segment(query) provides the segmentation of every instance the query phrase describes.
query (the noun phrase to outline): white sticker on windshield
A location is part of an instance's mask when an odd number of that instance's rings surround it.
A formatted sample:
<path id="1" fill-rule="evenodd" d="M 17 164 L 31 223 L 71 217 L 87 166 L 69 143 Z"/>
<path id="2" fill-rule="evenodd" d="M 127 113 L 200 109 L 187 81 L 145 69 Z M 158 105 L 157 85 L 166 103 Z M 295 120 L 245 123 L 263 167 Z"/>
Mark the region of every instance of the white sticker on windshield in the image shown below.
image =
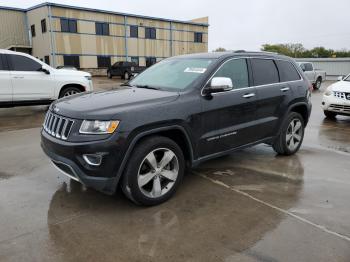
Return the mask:
<path id="1" fill-rule="evenodd" d="M 196 73 L 203 74 L 206 70 L 206 68 L 195 68 L 189 67 L 185 69 L 184 72 L 191 73 Z"/>

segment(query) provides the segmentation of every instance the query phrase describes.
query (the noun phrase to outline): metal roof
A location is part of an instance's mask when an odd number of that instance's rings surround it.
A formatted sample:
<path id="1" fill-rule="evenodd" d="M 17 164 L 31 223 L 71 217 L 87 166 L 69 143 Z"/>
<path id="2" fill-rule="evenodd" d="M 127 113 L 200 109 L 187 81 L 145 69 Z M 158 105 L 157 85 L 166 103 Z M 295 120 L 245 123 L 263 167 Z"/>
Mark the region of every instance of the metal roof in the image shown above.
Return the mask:
<path id="1" fill-rule="evenodd" d="M 90 8 L 80 7 L 55 3 L 45 2 L 26 9 L 17 8 L 11 7 L 0 6 L 0 10 L 1 9 L 26 12 L 45 6 L 49 6 L 62 8 L 78 10 L 85 11 L 102 13 L 109 14 L 119 15 L 145 19 L 158 20 L 168 22 L 173 22 L 178 23 L 195 25 L 204 26 L 209 26 L 209 24 L 204 23 L 200 23 L 189 21 L 185 21 L 169 19 L 156 17 L 146 16 L 133 14 L 118 12 L 105 10 Z"/>

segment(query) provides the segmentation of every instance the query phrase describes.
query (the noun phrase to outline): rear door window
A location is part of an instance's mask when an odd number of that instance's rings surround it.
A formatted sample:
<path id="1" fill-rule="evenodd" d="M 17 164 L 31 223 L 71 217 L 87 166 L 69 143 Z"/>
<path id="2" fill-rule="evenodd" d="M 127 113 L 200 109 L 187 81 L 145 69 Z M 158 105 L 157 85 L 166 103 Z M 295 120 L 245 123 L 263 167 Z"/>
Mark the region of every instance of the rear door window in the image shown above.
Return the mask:
<path id="1" fill-rule="evenodd" d="M 279 71 L 280 77 L 280 81 L 283 82 L 300 80 L 301 78 L 298 72 L 291 62 L 279 60 L 274 61 L 276 62 Z"/>
<path id="2" fill-rule="evenodd" d="M 263 85 L 277 83 L 279 82 L 279 76 L 277 68 L 274 61 L 272 59 L 268 59 L 253 58 L 251 61 L 253 76 L 254 81 L 254 85 L 258 86 L 259 85 Z"/>
<path id="3" fill-rule="evenodd" d="M 5 56 L 0 54 L 0 71 L 8 71 L 7 61 Z"/>
<path id="4" fill-rule="evenodd" d="M 305 63 L 305 71 L 313 71 L 313 67 L 311 63 Z"/>
<path id="5" fill-rule="evenodd" d="M 9 60 L 10 58 L 11 64 L 11 70 L 16 71 L 39 71 L 42 67 L 43 66 L 39 63 L 25 56 L 17 55 L 8 55 Z"/>

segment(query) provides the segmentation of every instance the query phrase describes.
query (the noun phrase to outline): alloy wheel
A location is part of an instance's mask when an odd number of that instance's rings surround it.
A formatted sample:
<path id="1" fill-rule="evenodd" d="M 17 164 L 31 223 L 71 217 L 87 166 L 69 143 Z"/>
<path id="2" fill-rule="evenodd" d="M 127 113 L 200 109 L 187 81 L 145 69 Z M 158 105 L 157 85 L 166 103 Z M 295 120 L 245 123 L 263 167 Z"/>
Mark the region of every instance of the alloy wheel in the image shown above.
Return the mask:
<path id="1" fill-rule="evenodd" d="M 75 90 L 70 90 L 66 92 L 65 92 L 64 96 L 67 97 L 65 96 L 69 96 L 79 93 Z"/>
<path id="2" fill-rule="evenodd" d="M 287 130 L 286 139 L 287 146 L 290 151 L 294 151 L 300 144 L 302 140 L 303 132 L 303 128 L 302 123 L 299 119 L 295 118 L 294 120 L 293 118 L 289 125 Z"/>
<path id="3" fill-rule="evenodd" d="M 150 152 L 143 160 L 139 168 L 138 173 L 137 180 L 139 188 L 144 195 L 151 198 L 158 198 L 162 196 L 168 192 L 174 185 L 177 179 L 179 172 L 179 162 L 177 157 L 173 151 L 169 149 L 165 148 L 159 148 Z"/>

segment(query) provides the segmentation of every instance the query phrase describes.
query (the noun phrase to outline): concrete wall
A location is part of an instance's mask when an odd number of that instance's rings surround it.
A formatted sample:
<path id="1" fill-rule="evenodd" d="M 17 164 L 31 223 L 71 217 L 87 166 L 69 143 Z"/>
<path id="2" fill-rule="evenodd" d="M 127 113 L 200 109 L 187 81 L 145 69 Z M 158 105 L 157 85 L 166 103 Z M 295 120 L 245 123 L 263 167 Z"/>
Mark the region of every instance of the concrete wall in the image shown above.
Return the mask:
<path id="1" fill-rule="evenodd" d="M 0 30 L 0 48 L 7 49 L 13 46 L 26 47 L 30 47 L 28 28 L 26 24 L 26 15 L 24 11 L 9 10 L 5 9 L 0 9 L 0 23 L 1 21 Z"/>
<path id="2" fill-rule="evenodd" d="M 341 76 L 350 74 L 350 58 L 299 58 L 295 61 L 302 62 L 311 62 L 313 63 L 315 68 L 318 69 L 326 71 L 327 76 L 327 80 L 336 80 L 338 76 Z"/>

